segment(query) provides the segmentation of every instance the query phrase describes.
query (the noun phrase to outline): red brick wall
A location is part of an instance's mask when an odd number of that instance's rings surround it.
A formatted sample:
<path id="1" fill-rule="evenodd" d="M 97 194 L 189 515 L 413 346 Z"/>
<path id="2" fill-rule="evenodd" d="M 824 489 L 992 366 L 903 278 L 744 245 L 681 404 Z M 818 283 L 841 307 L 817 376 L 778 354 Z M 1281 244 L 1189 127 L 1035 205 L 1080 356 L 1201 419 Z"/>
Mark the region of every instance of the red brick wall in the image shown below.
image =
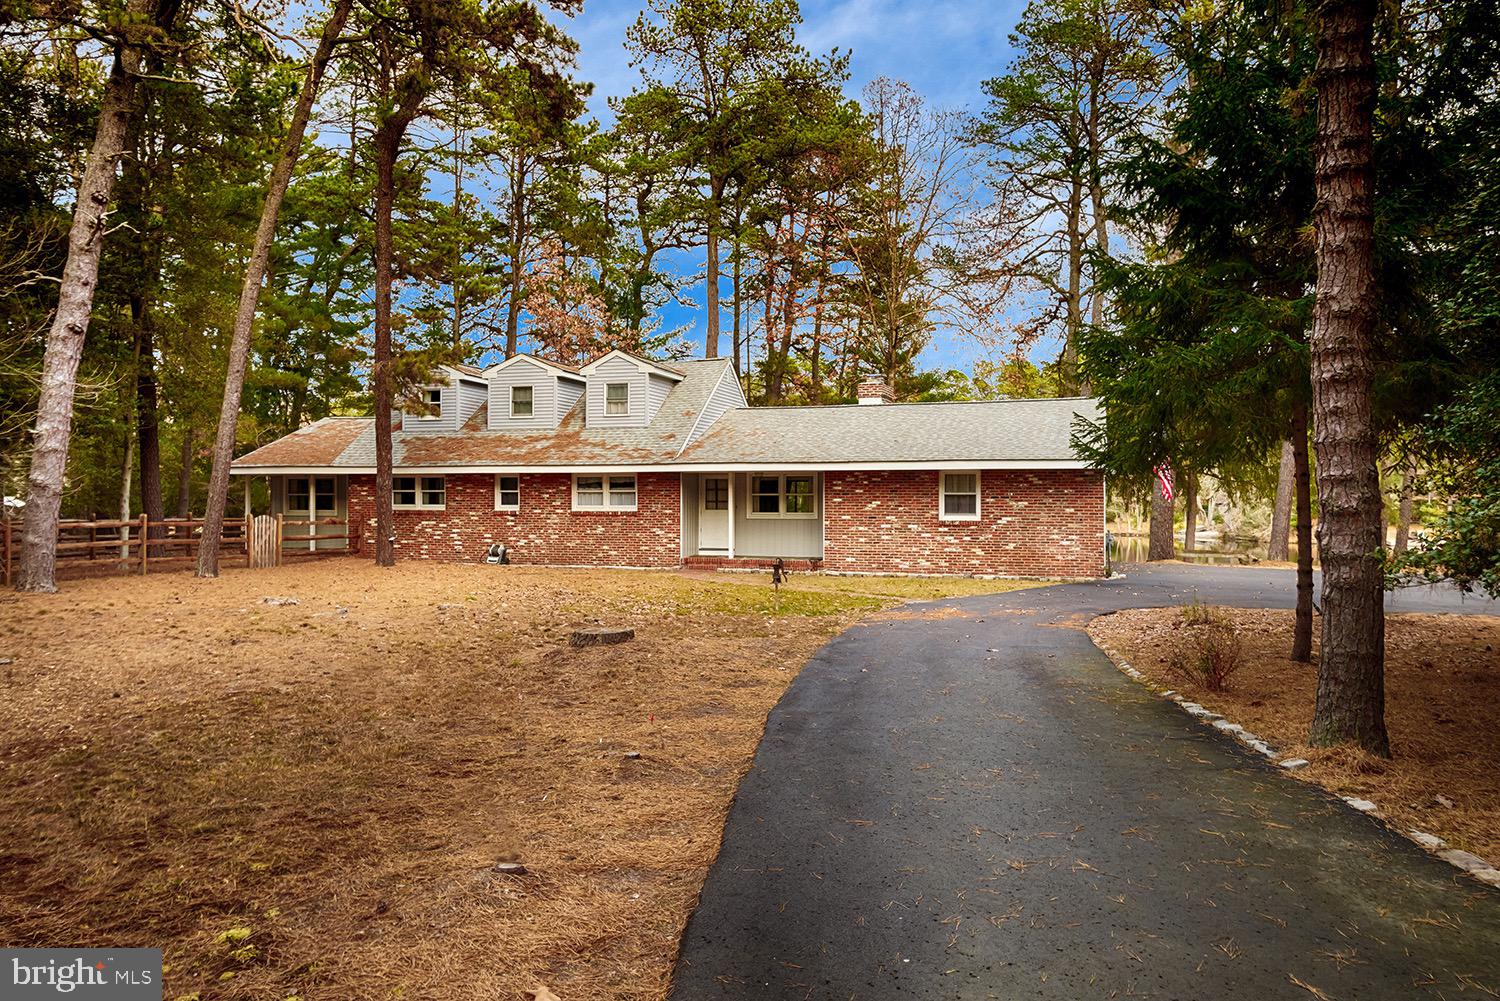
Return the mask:
<path id="1" fill-rule="evenodd" d="M 986 471 L 981 474 L 981 521 L 972 522 L 939 521 L 937 471 L 828 472 L 825 476 L 825 547 L 822 568 L 838 572 L 1095 577 L 1104 574 L 1104 497 L 1102 473 L 1062 469 L 1057 471 Z M 570 476 L 563 474 L 522 475 L 520 512 L 495 512 L 492 475 L 448 475 L 446 511 L 396 511 L 397 552 L 401 557 L 456 561 L 481 561 L 491 540 L 505 543 L 516 563 L 650 567 L 674 567 L 680 564 L 680 480 L 675 472 L 638 475 L 638 511 L 631 513 L 572 512 Z M 365 553 L 374 553 L 373 475 L 349 477 L 349 516 L 362 523 Z"/>
<path id="2" fill-rule="evenodd" d="M 943 521 L 938 519 L 938 471 L 828 472 L 825 477 L 825 532 L 824 567 L 830 571 L 932 574 L 984 574 L 1055 577 L 1098 577 L 1104 573 L 1105 525 L 1103 475 L 1091 470 L 989 471 L 980 473 L 980 521 Z"/>
<path id="3" fill-rule="evenodd" d="M 680 565 L 680 479 L 676 473 L 638 474 L 638 509 L 634 512 L 575 512 L 571 510 L 571 477 L 566 474 L 531 474 L 520 476 L 520 512 L 494 511 L 494 476 L 485 474 L 446 475 L 446 510 L 395 511 L 398 557 L 471 562 L 482 560 L 491 541 L 506 544 L 513 562 L 530 564 L 671 567 Z M 374 476 L 350 476 L 348 489 L 350 518 L 363 524 L 364 552 L 374 553 Z"/>

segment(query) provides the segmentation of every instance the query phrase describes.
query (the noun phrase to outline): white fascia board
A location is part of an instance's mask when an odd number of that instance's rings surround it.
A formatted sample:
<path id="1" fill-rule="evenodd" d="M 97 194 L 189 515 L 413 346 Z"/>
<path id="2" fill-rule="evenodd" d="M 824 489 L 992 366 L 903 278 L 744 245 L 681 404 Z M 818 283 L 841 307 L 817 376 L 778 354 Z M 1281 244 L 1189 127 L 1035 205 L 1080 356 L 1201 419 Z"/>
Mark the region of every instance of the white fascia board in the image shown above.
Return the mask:
<path id="1" fill-rule="evenodd" d="M 610 351 L 586 365 L 580 367 L 579 372 L 585 376 L 592 375 L 602 363 L 615 357 L 622 358 L 631 364 L 639 371 L 654 373 L 679 383 L 685 379 L 684 374 L 668 369 L 648 359 L 637 356 L 617 348 Z"/>
<path id="2" fill-rule="evenodd" d="M 705 462 L 670 462 L 647 468 L 666 468 L 684 471 L 775 471 L 802 472 L 828 470 L 868 470 L 877 471 L 900 470 L 1016 470 L 1087 469 L 1089 464 L 1081 460 L 975 460 L 971 459 L 945 460 L 884 461 L 792 462 L 763 461 L 719 463 Z"/>
<path id="3" fill-rule="evenodd" d="M 815 472 L 829 470 L 861 471 L 928 470 L 1078 470 L 1091 468 L 1080 460 L 923 460 L 896 462 L 877 462 L 863 461 L 811 463 L 766 461 L 723 463 L 696 463 L 664 462 L 651 464 L 453 465 L 395 466 L 394 475 L 422 475 L 524 473 L 528 474 L 585 472 L 592 473 L 708 472 Z M 231 468 L 232 475 L 374 475 L 373 466 L 242 466 Z"/>
<path id="4" fill-rule="evenodd" d="M 484 370 L 484 376 L 486 380 L 493 378 L 494 374 L 512 365 L 523 361 L 532 363 L 541 367 L 560 378 L 565 378 L 577 382 L 586 382 L 585 377 L 581 374 L 558 366 L 542 358 L 522 352 L 495 364 Z"/>

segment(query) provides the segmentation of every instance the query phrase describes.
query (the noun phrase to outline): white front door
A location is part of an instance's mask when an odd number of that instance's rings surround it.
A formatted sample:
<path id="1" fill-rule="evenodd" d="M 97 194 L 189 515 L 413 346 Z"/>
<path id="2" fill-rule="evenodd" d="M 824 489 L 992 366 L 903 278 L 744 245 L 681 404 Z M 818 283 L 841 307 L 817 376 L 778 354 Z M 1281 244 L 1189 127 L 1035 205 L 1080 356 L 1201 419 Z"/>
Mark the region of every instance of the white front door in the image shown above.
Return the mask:
<path id="1" fill-rule="evenodd" d="M 729 480 L 727 476 L 704 476 L 700 491 L 699 534 L 698 547 L 700 552 L 727 553 L 729 544 L 729 517 L 730 513 L 729 494 Z"/>

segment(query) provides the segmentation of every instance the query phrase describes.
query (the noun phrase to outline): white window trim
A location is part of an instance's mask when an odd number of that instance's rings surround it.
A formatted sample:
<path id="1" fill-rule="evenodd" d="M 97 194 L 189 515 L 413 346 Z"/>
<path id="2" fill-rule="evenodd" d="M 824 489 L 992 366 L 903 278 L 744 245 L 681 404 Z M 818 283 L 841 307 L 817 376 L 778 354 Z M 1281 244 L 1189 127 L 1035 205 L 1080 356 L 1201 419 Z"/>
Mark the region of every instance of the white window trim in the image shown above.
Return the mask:
<path id="1" fill-rule="evenodd" d="M 788 474 L 750 473 L 747 478 L 747 494 L 746 517 L 752 519 L 775 519 L 808 520 L 818 518 L 820 514 L 819 480 L 817 474 L 809 472 Z M 813 490 L 808 496 L 812 499 L 814 510 L 810 512 L 786 512 L 786 482 L 788 478 L 808 479 L 812 481 Z M 765 495 L 755 493 L 753 482 L 757 479 L 777 479 L 777 512 L 760 512 L 754 509 L 757 497 Z"/>
<path id="2" fill-rule="evenodd" d="M 940 521 L 957 522 L 973 522 L 982 520 L 982 472 L 978 470 L 955 470 L 939 470 L 938 475 L 938 517 Z M 975 479 L 975 489 L 973 495 L 975 499 L 975 512 L 971 514 L 946 514 L 946 475 L 973 475 Z M 957 495 L 969 496 L 965 493 Z"/>
<path id="3" fill-rule="evenodd" d="M 421 421 L 439 421 L 443 419 L 442 406 L 442 387 L 423 387 L 421 400 L 422 408 L 415 416 Z M 434 414 L 428 411 L 428 407 L 432 405 L 428 397 L 431 393 L 438 393 L 438 413 Z"/>
<path id="4" fill-rule="evenodd" d="M 393 510 L 428 510 L 439 511 L 446 510 L 446 501 L 447 493 L 446 476 L 425 474 L 392 476 L 392 500 Z M 437 479 L 443 481 L 443 489 L 444 503 L 440 505 L 426 504 L 422 502 L 423 491 L 422 484 L 423 479 Z M 415 479 L 415 493 L 417 500 L 415 504 L 399 504 L 395 503 L 396 481 L 402 479 Z"/>
<path id="5" fill-rule="evenodd" d="M 638 474 L 573 474 L 571 478 L 571 510 L 575 512 L 588 513 L 633 513 L 639 510 L 640 477 Z M 628 507 L 610 505 L 611 480 L 629 478 L 635 481 L 636 504 Z M 602 480 L 603 506 L 580 506 L 578 502 L 578 481 L 580 477 L 585 478 Z"/>
<path id="6" fill-rule="evenodd" d="M 495 473 L 494 478 L 494 510 L 498 512 L 516 512 L 520 511 L 521 475 L 513 473 Z M 506 505 L 501 502 L 501 481 L 503 476 L 517 479 L 517 488 L 515 492 L 518 499 L 514 505 Z"/>
<path id="7" fill-rule="evenodd" d="M 521 387 L 511 386 L 509 393 L 509 417 L 513 420 L 530 420 L 535 418 L 536 395 L 534 386 L 529 386 Z M 532 394 L 531 408 L 531 413 L 527 414 L 517 414 L 515 410 L 515 400 L 514 396 L 516 388 L 526 388 L 531 390 Z"/>
<path id="8" fill-rule="evenodd" d="M 632 411 L 631 405 L 632 401 L 631 385 L 629 381 L 614 381 L 605 383 L 604 389 L 603 412 L 604 417 L 617 419 L 628 418 Z M 609 409 L 610 405 L 609 391 L 612 386 L 622 386 L 625 390 L 624 411 L 620 413 L 611 413 Z"/>

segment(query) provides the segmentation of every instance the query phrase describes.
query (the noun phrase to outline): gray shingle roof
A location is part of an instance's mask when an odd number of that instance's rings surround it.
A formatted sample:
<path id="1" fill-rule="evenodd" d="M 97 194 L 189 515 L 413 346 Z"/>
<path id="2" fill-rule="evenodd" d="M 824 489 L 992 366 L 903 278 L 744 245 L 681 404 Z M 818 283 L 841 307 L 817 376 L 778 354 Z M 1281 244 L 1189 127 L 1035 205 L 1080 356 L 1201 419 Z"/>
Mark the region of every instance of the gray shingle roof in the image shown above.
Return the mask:
<path id="1" fill-rule="evenodd" d="M 685 379 L 673 386 L 652 422 L 644 428 L 593 428 L 584 426 L 584 402 L 581 398 L 555 430 L 525 431 L 473 429 L 450 433 L 393 433 L 393 460 L 396 468 L 489 466 L 574 468 L 611 465 L 847 465 L 851 463 L 931 463 L 951 466 L 963 464 L 1077 462 L 1069 442 L 1075 415 L 1095 421 L 1100 413 L 1096 401 L 1086 398 L 804 407 L 739 408 L 727 411 L 696 441 L 684 448 L 701 411 L 730 363 L 728 358 L 675 362 Z M 374 421 L 370 418 L 328 418 L 236 459 L 234 468 L 244 473 L 259 468 L 294 467 L 369 469 L 375 465 Z"/>
<path id="2" fill-rule="evenodd" d="M 926 403 L 737 409 L 727 413 L 681 455 L 680 461 L 691 463 L 744 462 L 786 463 L 857 462 L 990 462 L 1077 461 L 1068 441 L 1075 415 L 1097 420 L 1099 408 L 1093 399 L 1071 398 L 950 403 Z"/>
<path id="3" fill-rule="evenodd" d="M 589 428 L 584 425 L 584 398 L 580 398 L 555 430 L 523 431 L 499 430 L 465 430 L 454 433 L 393 433 L 393 466 L 400 468 L 471 465 L 568 467 L 594 465 L 663 463 L 672 460 L 686 443 L 695 421 L 730 361 L 722 358 L 674 363 L 685 378 L 674 384 L 649 426 L 638 428 Z M 375 464 L 374 418 L 342 421 L 339 430 L 348 443 L 330 460 L 327 434 L 310 436 L 321 446 L 316 452 L 298 447 L 306 428 L 235 460 L 235 469 L 309 465 L 351 468 L 372 468 Z"/>

